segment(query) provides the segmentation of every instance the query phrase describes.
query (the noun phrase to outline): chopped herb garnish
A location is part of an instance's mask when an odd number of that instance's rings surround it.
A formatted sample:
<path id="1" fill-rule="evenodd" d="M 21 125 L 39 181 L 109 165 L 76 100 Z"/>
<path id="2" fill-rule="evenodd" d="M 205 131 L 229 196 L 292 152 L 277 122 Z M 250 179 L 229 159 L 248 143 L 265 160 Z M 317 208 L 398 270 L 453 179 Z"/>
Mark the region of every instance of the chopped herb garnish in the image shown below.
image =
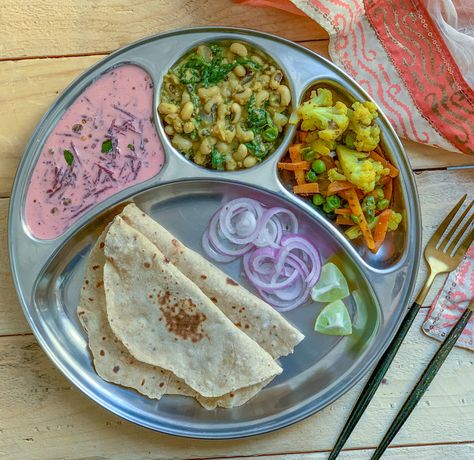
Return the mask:
<path id="1" fill-rule="evenodd" d="M 101 150 L 102 153 L 108 153 L 112 151 L 113 150 L 113 146 L 112 139 L 108 139 L 102 143 Z"/>
<path id="2" fill-rule="evenodd" d="M 197 53 L 193 53 L 182 66 L 178 69 L 176 73 L 182 84 L 187 85 L 194 85 L 200 82 L 205 87 L 211 87 L 226 79 L 229 73 L 238 65 L 242 65 L 251 70 L 256 70 L 260 68 L 260 65 L 250 59 L 238 58 L 232 62 L 228 63 L 223 63 L 223 48 L 217 45 L 211 45 L 212 58 L 208 61 Z"/>
<path id="3" fill-rule="evenodd" d="M 267 122 L 267 113 L 264 109 L 256 107 L 256 99 L 253 93 L 247 104 L 248 120 L 248 126 L 252 128 L 260 128 L 265 126 Z"/>
<path id="4" fill-rule="evenodd" d="M 258 158 L 258 159 L 262 159 L 268 154 L 267 149 L 263 143 L 258 140 L 259 139 L 253 138 L 255 139 L 250 142 L 245 143 L 245 145 L 252 155 Z"/>
<path id="5" fill-rule="evenodd" d="M 127 146 L 131 151 L 135 151 L 135 146 L 132 144 L 128 144 L 128 146 Z"/>
<path id="6" fill-rule="evenodd" d="M 251 70 L 255 71 L 260 69 L 261 67 L 261 65 L 251 59 L 245 58 L 240 57 L 236 59 L 237 64 L 243 65 L 245 67 Z"/>
<path id="7" fill-rule="evenodd" d="M 211 165 L 212 169 L 219 170 L 224 170 L 225 156 L 217 151 L 217 149 L 213 148 L 211 152 Z"/>
<path id="8" fill-rule="evenodd" d="M 64 150 L 64 156 L 66 163 L 71 167 L 74 162 L 74 157 L 73 153 L 69 150 Z"/>

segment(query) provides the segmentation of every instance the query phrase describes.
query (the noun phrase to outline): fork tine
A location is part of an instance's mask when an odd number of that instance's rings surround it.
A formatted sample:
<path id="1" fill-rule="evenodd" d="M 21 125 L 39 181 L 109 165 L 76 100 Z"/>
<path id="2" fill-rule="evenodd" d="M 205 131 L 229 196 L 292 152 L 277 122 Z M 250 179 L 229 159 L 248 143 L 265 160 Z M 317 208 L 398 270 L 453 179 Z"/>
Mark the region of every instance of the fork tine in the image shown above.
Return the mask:
<path id="1" fill-rule="evenodd" d="M 455 256 L 465 255 L 463 254 L 467 252 L 467 251 L 469 247 L 474 239 L 474 228 L 473 228 L 470 233 L 466 236 L 457 250 L 456 249 Z M 473 214 L 460 233 L 460 235 L 464 234 L 464 232 L 468 229 L 469 225 L 473 222 L 474 218 L 474 214 Z M 454 241 L 451 246 L 455 247 Z"/>
<path id="2" fill-rule="evenodd" d="M 472 207 L 474 203 L 474 202 L 471 202 L 465 209 L 462 214 L 456 222 L 452 226 L 452 227 L 447 235 L 443 238 L 441 242 L 440 241 L 439 249 L 442 250 L 447 246 L 450 240 L 455 233 Z M 462 235 L 462 232 L 460 232 L 460 235 Z M 450 247 L 452 250 L 452 245 Z"/>
<path id="3" fill-rule="evenodd" d="M 432 236 L 428 244 L 433 243 L 437 243 L 440 239 L 449 225 L 456 214 L 464 202 L 468 194 L 465 194 L 459 201 L 456 205 L 441 223 L 438 228 Z"/>

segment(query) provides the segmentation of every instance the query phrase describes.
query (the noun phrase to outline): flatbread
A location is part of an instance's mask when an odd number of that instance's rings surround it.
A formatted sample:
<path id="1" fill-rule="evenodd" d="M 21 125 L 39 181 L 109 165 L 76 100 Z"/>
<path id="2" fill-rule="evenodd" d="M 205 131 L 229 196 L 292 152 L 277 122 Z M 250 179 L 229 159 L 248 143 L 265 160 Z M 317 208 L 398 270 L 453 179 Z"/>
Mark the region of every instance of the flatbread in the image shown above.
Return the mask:
<path id="1" fill-rule="evenodd" d="M 103 268 L 105 264 L 104 250 L 105 242 L 105 231 L 91 250 L 81 292 L 80 302 L 77 314 L 88 335 L 89 347 L 93 356 L 95 369 L 99 376 L 109 382 L 134 388 L 149 397 L 159 399 L 168 391 L 170 385 L 169 391 L 180 391 L 179 381 L 171 373 L 159 368 L 142 363 L 133 358 L 125 347 L 115 336 L 110 328 L 106 315 L 105 300 L 105 294 L 103 286 Z"/>
<path id="2" fill-rule="evenodd" d="M 181 273 L 158 249 L 152 242 L 117 216 L 111 225 L 105 239 L 105 251 L 104 284 L 108 322 L 114 334 L 137 360 L 168 370 L 187 383 L 187 385 L 204 397 L 215 398 L 237 390 L 264 382 L 283 371 L 267 352 L 236 327 L 192 281 Z"/>
<path id="3" fill-rule="evenodd" d="M 127 205 L 120 215 L 127 223 L 146 237 L 187 277 L 193 281 L 217 306 L 235 325 L 256 342 L 275 359 L 293 352 L 294 347 L 303 340 L 304 335 L 295 328 L 280 314 L 268 304 L 248 291 L 203 257 L 194 251 L 186 247 L 156 221 L 142 211 L 134 204 Z"/>
<path id="4" fill-rule="evenodd" d="M 88 259 L 87 266 L 81 291 L 80 301 L 77 312 L 80 321 L 88 335 L 88 342 L 97 374 L 106 381 L 134 389 L 152 399 L 160 399 L 164 394 L 181 395 L 195 397 L 203 407 L 210 410 L 217 407 L 230 408 L 239 406 L 245 403 L 257 393 L 271 380 L 236 391 L 217 398 L 205 398 L 194 391 L 172 373 L 159 367 L 140 362 L 134 358 L 112 332 L 107 319 L 103 281 L 103 270 L 105 263 L 104 252 L 106 229 L 92 248 Z"/>

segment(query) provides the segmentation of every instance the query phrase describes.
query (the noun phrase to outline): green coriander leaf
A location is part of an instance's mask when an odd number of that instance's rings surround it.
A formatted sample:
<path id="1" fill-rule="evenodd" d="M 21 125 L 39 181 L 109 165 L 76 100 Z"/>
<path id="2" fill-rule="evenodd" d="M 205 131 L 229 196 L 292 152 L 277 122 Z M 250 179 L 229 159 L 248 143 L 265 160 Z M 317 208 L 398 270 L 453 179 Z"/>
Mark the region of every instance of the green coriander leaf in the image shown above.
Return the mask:
<path id="1" fill-rule="evenodd" d="M 213 148 L 211 152 L 211 165 L 212 169 L 219 170 L 224 170 L 225 156 L 217 151 L 217 149 Z"/>
<path id="2" fill-rule="evenodd" d="M 102 143 L 101 150 L 102 153 L 108 153 L 112 151 L 113 149 L 112 139 L 107 139 Z"/>
<path id="3" fill-rule="evenodd" d="M 64 156 L 66 163 L 71 167 L 74 162 L 74 157 L 73 153 L 69 150 L 64 150 Z"/>

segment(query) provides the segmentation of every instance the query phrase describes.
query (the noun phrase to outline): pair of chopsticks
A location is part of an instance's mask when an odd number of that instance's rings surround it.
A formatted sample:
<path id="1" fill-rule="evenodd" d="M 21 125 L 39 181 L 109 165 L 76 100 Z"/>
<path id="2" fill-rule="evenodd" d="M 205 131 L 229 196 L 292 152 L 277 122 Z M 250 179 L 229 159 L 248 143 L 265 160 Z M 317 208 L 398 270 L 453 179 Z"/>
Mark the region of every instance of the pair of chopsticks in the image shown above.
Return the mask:
<path id="1" fill-rule="evenodd" d="M 378 363 L 362 392 L 330 455 L 328 460 L 335 460 L 370 402 L 398 351 L 431 287 L 434 280 L 439 274 L 451 272 L 456 269 L 466 253 L 474 238 L 474 230 L 470 227 L 474 219 L 474 213 L 465 220 L 474 203 L 472 200 L 454 223 L 454 219 L 468 196 L 464 195 L 439 226 L 425 247 L 424 258 L 429 267 L 427 278 L 418 296 L 405 317 L 394 338 Z M 460 318 L 434 356 L 398 414 L 371 458 L 375 460 L 380 458 L 405 422 L 429 386 L 474 312 L 474 299 Z"/>

